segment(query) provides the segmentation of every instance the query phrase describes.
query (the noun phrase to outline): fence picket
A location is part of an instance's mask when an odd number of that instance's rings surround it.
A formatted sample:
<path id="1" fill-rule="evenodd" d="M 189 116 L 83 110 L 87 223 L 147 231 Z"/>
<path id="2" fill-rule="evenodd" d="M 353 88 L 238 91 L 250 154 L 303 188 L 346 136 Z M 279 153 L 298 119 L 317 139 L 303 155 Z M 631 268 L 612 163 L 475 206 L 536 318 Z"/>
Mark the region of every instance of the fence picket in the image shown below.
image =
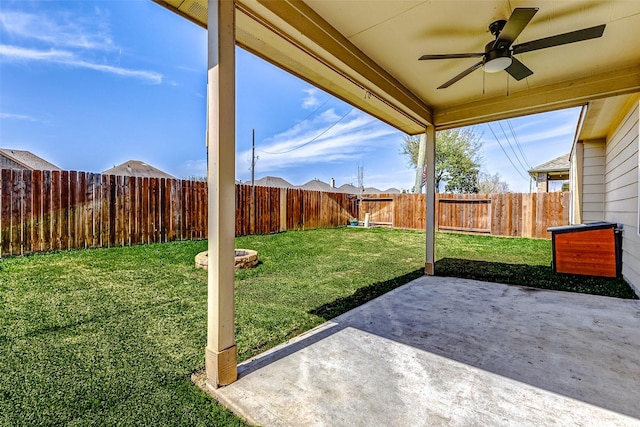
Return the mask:
<path id="1" fill-rule="evenodd" d="M 33 242 L 33 229 L 34 225 L 33 216 L 33 204 L 32 171 L 28 170 L 23 172 L 23 178 L 24 196 L 21 216 L 22 214 L 22 236 L 21 253 L 32 252 Z"/>
<path id="2" fill-rule="evenodd" d="M 31 251 L 42 251 L 42 218 L 43 214 L 42 209 L 42 171 L 36 170 L 32 172 L 32 216 L 31 220 L 33 225 L 32 230 L 33 234 L 32 240 Z"/>

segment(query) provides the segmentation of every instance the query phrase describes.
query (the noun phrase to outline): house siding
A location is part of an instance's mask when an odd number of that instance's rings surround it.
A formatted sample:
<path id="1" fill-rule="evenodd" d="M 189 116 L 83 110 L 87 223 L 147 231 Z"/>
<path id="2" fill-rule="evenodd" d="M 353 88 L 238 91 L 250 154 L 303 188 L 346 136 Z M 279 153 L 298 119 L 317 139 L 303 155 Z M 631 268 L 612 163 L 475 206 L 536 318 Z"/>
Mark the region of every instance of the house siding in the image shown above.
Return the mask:
<path id="1" fill-rule="evenodd" d="M 7 158 L 0 154 L 0 169 L 28 169 L 13 160 Z"/>
<path id="2" fill-rule="evenodd" d="M 598 140 L 594 141 L 583 141 L 583 166 L 582 171 L 583 175 L 582 186 L 582 222 L 585 223 L 599 221 L 603 221 L 605 217 L 604 211 L 605 207 L 605 140 Z"/>
<path id="3" fill-rule="evenodd" d="M 640 159 L 639 154 L 640 112 L 639 103 L 635 102 L 615 130 L 609 135 L 605 148 L 604 187 L 604 198 L 605 220 L 612 222 L 623 224 L 622 263 L 622 273 L 625 278 L 634 288 L 637 294 L 640 295 L 640 237 L 638 233 L 639 218 L 638 213 L 638 166 Z"/>

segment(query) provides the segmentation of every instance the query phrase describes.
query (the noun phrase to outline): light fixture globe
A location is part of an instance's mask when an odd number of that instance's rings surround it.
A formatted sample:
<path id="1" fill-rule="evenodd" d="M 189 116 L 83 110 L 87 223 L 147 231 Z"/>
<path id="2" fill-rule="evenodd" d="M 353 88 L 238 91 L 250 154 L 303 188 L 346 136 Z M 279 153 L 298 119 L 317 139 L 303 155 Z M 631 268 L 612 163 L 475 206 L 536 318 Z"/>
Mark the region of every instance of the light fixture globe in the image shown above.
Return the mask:
<path id="1" fill-rule="evenodd" d="M 508 44 L 500 41 L 496 42 L 492 41 L 485 46 L 485 52 L 483 62 L 483 67 L 485 72 L 494 73 L 505 70 L 507 68 L 512 64 L 511 52 Z"/>
<path id="2" fill-rule="evenodd" d="M 490 73 L 494 73 L 505 70 L 507 68 L 512 64 L 512 57 L 498 57 L 484 63 L 484 71 Z"/>

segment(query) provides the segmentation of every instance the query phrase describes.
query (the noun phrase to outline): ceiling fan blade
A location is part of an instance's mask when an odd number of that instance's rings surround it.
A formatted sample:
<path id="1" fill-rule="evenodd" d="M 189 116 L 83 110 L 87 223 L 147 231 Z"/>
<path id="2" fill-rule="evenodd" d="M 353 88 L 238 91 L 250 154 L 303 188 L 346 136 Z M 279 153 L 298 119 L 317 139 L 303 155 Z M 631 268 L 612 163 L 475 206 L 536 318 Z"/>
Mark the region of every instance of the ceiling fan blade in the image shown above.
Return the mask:
<path id="1" fill-rule="evenodd" d="M 467 58 L 478 57 L 482 57 L 485 53 L 462 53 L 458 54 L 442 54 L 422 55 L 418 60 L 425 60 L 444 59 Z"/>
<path id="2" fill-rule="evenodd" d="M 539 8 L 516 8 L 513 12 L 496 39 L 493 47 L 497 47 L 502 43 L 506 42 L 508 44 L 501 48 L 505 48 L 509 46 L 513 43 L 537 12 Z"/>
<path id="3" fill-rule="evenodd" d="M 504 70 L 508 73 L 515 79 L 519 81 L 533 74 L 533 72 L 520 61 L 513 57 L 512 58 L 512 64 Z"/>
<path id="4" fill-rule="evenodd" d="M 483 62 L 481 61 L 476 64 L 460 73 L 437 88 L 438 89 L 442 89 L 447 88 L 453 84 L 460 80 L 482 66 Z"/>
<path id="5" fill-rule="evenodd" d="M 567 44 L 602 37 L 606 24 L 600 25 L 575 31 L 519 44 L 513 47 L 513 54 L 518 54 L 547 48 Z"/>

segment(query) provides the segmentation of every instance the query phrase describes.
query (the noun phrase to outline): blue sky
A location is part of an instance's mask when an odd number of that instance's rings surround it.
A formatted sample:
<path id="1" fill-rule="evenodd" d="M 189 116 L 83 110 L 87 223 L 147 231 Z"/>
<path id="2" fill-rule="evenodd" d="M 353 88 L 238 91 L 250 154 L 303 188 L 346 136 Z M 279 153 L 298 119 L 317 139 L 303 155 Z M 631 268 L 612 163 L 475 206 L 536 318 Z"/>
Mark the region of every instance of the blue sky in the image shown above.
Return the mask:
<path id="1" fill-rule="evenodd" d="M 206 31 L 148 0 L 100 1 L 20 1 L 2 0 L 0 4 L 0 147 L 29 150 L 64 169 L 99 172 L 131 159 L 141 160 L 181 178 L 206 175 L 205 127 L 206 94 Z M 404 134 L 242 50 L 237 49 L 236 178 L 245 181 L 250 180 L 252 128 L 256 134 L 256 178 L 268 175 L 280 176 L 297 185 L 316 178 L 326 181 L 335 177 L 337 185 L 355 183 L 358 166 L 364 167 L 365 186 L 411 188 L 415 174 L 399 151 Z M 499 173 L 514 191 L 529 191 L 529 180 L 524 170 L 570 151 L 579 112 L 579 108 L 478 126 L 483 143 L 483 170 L 491 174 Z"/>

